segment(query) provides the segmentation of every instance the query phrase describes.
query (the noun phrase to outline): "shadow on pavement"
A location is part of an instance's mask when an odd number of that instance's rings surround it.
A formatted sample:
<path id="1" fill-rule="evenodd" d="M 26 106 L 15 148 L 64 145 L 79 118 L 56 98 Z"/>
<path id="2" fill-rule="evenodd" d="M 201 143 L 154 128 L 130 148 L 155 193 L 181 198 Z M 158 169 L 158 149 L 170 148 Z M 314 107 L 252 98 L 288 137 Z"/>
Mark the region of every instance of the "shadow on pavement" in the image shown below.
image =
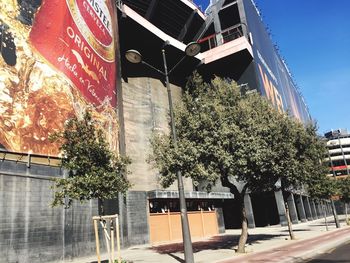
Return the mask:
<path id="1" fill-rule="evenodd" d="M 239 235 L 225 235 L 221 236 L 215 236 L 208 239 L 209 240 L 193 242 L 193 252 L 198 252 L 204 250 L 232 249 L 234 246 L 238 245 Z M 183 253 L 183 243 L 174 243 L 168 244 L 163 245 L 153 246 L 152 249 L 158 253 L 163 254 L 169 254 L 170 256 L 174 256 L 170 254 L 179 252 Z M 279 237 L 286 236 L 282 234 L 257 234 L 255 235 L 249 235 L 248 237 L 247 244 L 250 244 Z"/>
<path id="2" fill-rule="evenodd" d="M 185 260 L 171 253 L 167 253 L 167 255 L 168 255 L 176 260 L 181 263 L 185 263 Z"/>

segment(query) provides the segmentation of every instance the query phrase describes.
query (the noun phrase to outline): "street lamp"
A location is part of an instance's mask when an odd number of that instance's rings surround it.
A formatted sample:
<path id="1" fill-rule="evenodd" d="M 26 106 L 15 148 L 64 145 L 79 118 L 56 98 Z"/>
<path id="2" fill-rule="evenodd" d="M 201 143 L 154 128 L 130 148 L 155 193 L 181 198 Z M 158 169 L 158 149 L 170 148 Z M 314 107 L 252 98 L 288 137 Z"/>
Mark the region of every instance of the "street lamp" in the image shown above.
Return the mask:
<path id="1" fill-rule="evenodd" d="M 125 56 L 128 61 L 135 64 L 141 63 L 149 67 L 163 75 L 165 78 L 166 86 L 168 95 L 168 99 L 170 115 L 171 132 L 174 146 L 176 150 L 178 148 L 176 131 L 175 127 L 173 107 L 170 85 L 169 76 L 174 69 L 183 61 L 186 56 L 192 57 L 197 55 L 200 51 L 200 45 L 196 42 L 192 42 L 187 45 L 185 49 L 185 56 L 177 62 L 173 68 L 168 71 L 165 51 L 164 46 L 169 44 L 167 41 L 161 50 L 162 54 L 164 68 L 164 72 L 158 69 L 153 66 L 142 60 L 142 55 L 138 51 L 133 49 L 126 51 Z M 184 248 L 185 262 L 188 263 L 194 263 L 193 251 L 189 226 L 187 212 L 185 197 L 184 192 L 184 187 L 182 178 L 181 171 L 177 171 L 178 188 L 179 196 L 180 210 Z"/>

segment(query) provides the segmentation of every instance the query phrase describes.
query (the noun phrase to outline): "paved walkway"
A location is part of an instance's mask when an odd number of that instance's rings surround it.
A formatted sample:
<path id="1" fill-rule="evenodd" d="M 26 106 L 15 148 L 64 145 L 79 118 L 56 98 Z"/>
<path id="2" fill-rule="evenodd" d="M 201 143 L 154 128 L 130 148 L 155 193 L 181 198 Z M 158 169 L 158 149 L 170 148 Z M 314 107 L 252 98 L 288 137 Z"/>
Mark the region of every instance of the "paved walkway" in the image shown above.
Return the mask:
<path id="1" fill-rule="evenodd" d="M 294 232 L 298 240 L 289 240 L 289 236 L 287 227 L 273 226 L 261 228 L 249 229 L 249 236 L 246 249 L 247 253 L 242 255 L 234 252 L 233 247 L 237 245 L 240 232 L 240 230 L 227 230 L 225 234 L 205 239 L 197 240 L 193 240 L 193 246 L 195 261 L 197 263 L 211 263 L 215 262 L 226 263 L 261 262 L 300 262 L 305 259 L 326 251 L 340 244 L 350 240 L 350 227 L 345 225 L 344 218 L 341 217 L 341 228 L 336 230 L 332 217 L 328 217 L 329 223 L 329 231 L 326 231 L 324 219 L 293 225 Z M 184 262 L 183 258 L 182 243 L 172 243 L 154 246 L 149 245 L 135 246 L 121 250 L 122 259 L 135 263 L 143 263 L 166 262 L 173 263 Z M 94 262 L 95 258 L 92 257 L 73 262 L 79 263 Z"/>
<path id="2" fill-rule="evenodd" d="M 346 240 L 350 240 L 350 228 L 346 226 L 346 228 L 334 231 L 315 237 L 295 242 L 294 243 L 271 249 L 266 250 L 261 252 L 253 253 L 243 256 L 238 256 L 234 258 L 226 260 L 220 261 L 220 263 L 233 263 L 256 262 L 301 262 L 306 259 L 326 251 L 330 249 L 334 246 L 342 244 Z"/>

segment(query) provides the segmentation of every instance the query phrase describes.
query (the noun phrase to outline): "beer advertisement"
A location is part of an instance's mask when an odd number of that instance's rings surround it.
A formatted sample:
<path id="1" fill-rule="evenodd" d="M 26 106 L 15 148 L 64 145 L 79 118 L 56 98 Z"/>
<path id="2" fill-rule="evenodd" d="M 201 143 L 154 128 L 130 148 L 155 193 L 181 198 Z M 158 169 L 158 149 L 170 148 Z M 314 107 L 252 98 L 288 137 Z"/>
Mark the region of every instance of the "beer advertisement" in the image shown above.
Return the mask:
<path id="1" fill-rule="evenodd" d="M 112 0 L 1 0 L 0 5 L 0 145 L 2 150 L 24 153 L 30 153 L 54 156 L 59 155 L 59 145 L 50 142 L 49 138 L 52 133 L 62 131 L 66 120 L 74 116 L 81 117 L 87 109 L 91 112 L 93 117 L 104 131 L 112 150 L 117 150 L 117 141 L 118 127 L 116 110 L 116 83 L 115 34 L 117 24 Z"/>

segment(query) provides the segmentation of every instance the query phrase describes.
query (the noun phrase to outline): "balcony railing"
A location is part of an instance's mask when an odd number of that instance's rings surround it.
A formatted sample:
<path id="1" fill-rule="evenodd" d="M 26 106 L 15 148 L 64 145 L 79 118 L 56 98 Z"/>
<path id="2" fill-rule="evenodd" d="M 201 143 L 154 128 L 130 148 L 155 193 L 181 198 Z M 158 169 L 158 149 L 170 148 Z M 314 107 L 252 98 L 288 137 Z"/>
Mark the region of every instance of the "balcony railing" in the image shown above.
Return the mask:
<path id="1" fill-rule="evenodd" d="M 238 24 L 236 25 L 228 28 L 218 33 L 213 34 L 198 40 L 198 43 L 200 43 L 202 52 L 205 51 L 209 50 L 216 47 L 228 42 L 232 41 L 243 36 L 242 25 L 243 24 Z"/>

